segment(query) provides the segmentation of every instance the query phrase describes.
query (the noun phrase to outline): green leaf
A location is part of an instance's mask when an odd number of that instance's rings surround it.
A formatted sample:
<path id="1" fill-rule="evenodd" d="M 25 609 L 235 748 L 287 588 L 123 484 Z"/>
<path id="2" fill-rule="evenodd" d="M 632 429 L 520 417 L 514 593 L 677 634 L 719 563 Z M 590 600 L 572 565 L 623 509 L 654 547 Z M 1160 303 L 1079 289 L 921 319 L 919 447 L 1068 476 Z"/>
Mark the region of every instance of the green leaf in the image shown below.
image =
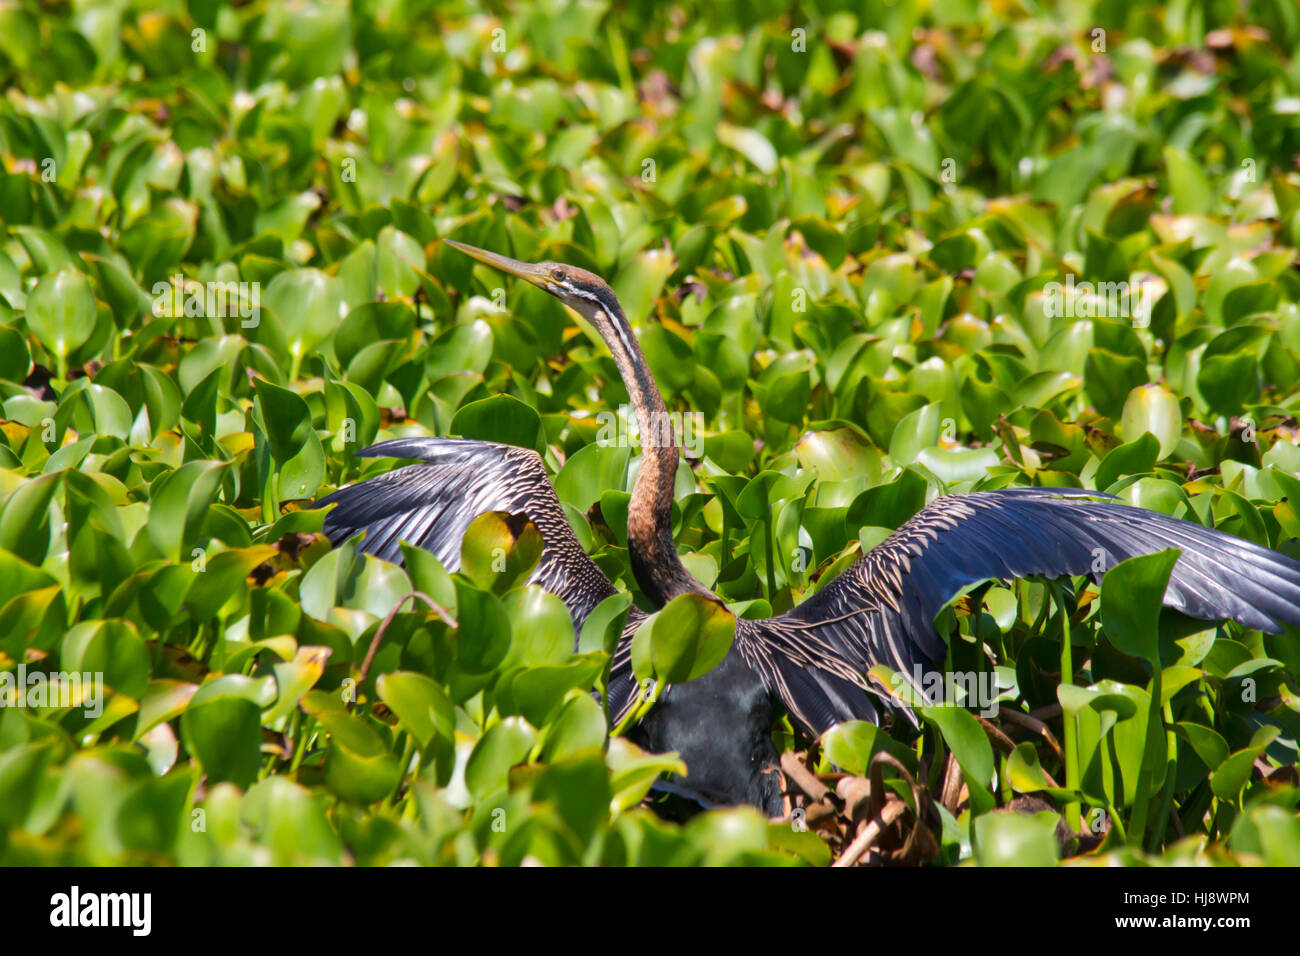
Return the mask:
<path id="1" fill-rule="evenodd" d="M 27 378 L 32 365 L 30 353 L 26 341 L 17 329 L 7 326 L 0 326 L 0 381 L 21 382 Z"/>
<path id="2" fill-rule="evenodd" d="M 1162 151 L 1173 197 L 1173 211 L 1177 214 L 1202 214 L 1210 211 L 1213 197 L 1211 186 L 1201 166 L 1184 151 L 1172 146 L 1168 146 Z"/>
<path id="3" fill-rule="evenodd" d="M 923 449 L 934 446 L 939 439 L 942 412 L 940 404 L 934 403 L 920 408 L 904 417 L 895 427 L 890 444 L 890 457 L 896 465 L 906 465 L 915 462 Z"/>
<path id="4" fill-rule="evenodd" d="M 50 505 L 61 485 L 61 476 L 54 472 L 24 482 L 9 496 L 0 509 L 0 549 L 12 552 L 25 561 L 38 564 L 45 559 L 50 539 Z"/>
<path id="5" fill-rule="evenodd" d="M 181 719 L 182 739 L 188 752 L 192 754 L 212 782 L 228 781 L 244 788 L 255 779 L 259 766 L 261 729 L 260 725 L 265 683 L 240 675 L 228 675 L 204 684 L 192 697 Z"/>
<path id="6" fill-rule="evenodd" d="M 174 562 L 188 561 L 192 556 L 187 550 L 194 542 L 215 494 L 225 465 L 219 462 L 193 461 L 161 476 L 150 489 L 151 497 L 147 529 L 149 538 L 162 554 Z"/>
<path id="7" fill-rule="evenodd" d="M 641 680 L 651 676 L 665 684 L 681 683 L 703 676 L 719 664 L 730 650 L 735 631 L 735 618 L 727 609 L 715 601 L 695 593 L 678 595 L 643 623 L 634 638 L 633 658 L 646 661 L 650 669 L 649 673 L 636 672 Z"/>
<path id="8" fill-rule="evenodd" d="M 342 844 L 339 834 L 331 823 L 326 796 L 318 791 L 299 785 L 284 777 L 271 776 L 251 786 L 243 803 L 242 816 L 270 851 L 272 864 L 279 866 L 302 865 L 336 865 L 341 862 Z"/>
<path id="9" fill-rule="evenodd" d="M 464 583 L 458 578 L 456 585 L 458 617 L 458 627 L 455 631 L 457 663 L 466 673 L 476 675 L 487 674 L 498 668 L 509 652 L 511 644 L 511 622 L 504 605 L 496 595 Z"/>
<path id="10" fill-rule="evenodd" d="M 963 708 L 951 706 L 927 706 L 920 708 L 921 716 L 938 729 L 962 769 L 970 796 L 971 807 L 974 814 L 985 814 L 995 805 L 991 789 L 995 768 L 992 748 L 983 729 L 973 715 Z"/>
<path id="11" fill-rule="evenodd" d="M 872 758 L 878 753 L 885 752 L 889 753 L 909 767 L 915 767 L 915 755 L 906 747 L 900 744 L 874 724 L 859 720 L 850 720 L 838 724 L 823 735 L 822 742 L 827 759 L 836 766 L 851 774 L 860 776 L 868 774 Z"/>
<path id="12" fill-rule="evenodd" d="M 1236 803 L 1240 802 L 1242 792 L 1249 780 L 1256 760 L 1264 751 L 1282 732 L 1278 726 L 1267 725 L 1261 727 L 1254 733 L 1248 746 L 1230 755 L 1210 774 L 1211 789 L 1219 799 Z"/>
<path id="13" fill-rule="evenodd" d="M 855 429 L 844 427 L 834 429 L 806 431 L 798 440 L 796 451 L 801 467 L 817 469 L 821 481 L 843 481 L 879 468 L 879 457 L 866 439 Z"/>
<path id="14" fill-rule="evenodd" d="M 421 749 L 426 749 L 436 736 L 448 741 L 453 739 L 455 724 L 454 705 L 441 686 L 425 675 L 411 672 L 395 672 L 379 676 L 376 687 L 381 698 L 396 714 L 402 727 L 412 735 Z"/>
<path id="15" fill-rule="evenodd" d="M 54 755 L 55 749 L 51 737 L 44 740 L 27 743 L 0 752 L 0 824 L 6 831 L 22 825 L 42 791 L 44 769 Z"/>
<path id="16" fill-rule="evenodd" d="M 723 123 L 716 128 L 716 134 L 719 142 L 740 153 L 761 172 L 769 175 L 775 172 L 777 167 L 777 153 L 771 143 L 759 132 L 750 128 L 745 128 Z"/>
<path id="17" fill-rule="evenodd" d="M 504 605 L 515 632 L 510 652 L 502 665 L 503 669 L 519 665 L 531 667 L 566 663 L 574 649 L 574 625 L 568 609 L 558 597 L 537 585 L 513 590 L 504 596 Z"/>
<path id="18" fill-rule="evenodd" d="M 262 296 L 262 305 L 270 310 L 279 322 L 291 360 L 290 378 L 295 378 L 300 362 L 330 336 L 344 315 L 342 280 L 315 269 L 299 269 L 279 273 L 267 286 Z"/>
<path id="19" fill-rule="evenodd" d="M 672 253 L 663 249 L 651 249 L 636 254 L 620 271 L 611 285 L 623 306 L 627 319 L 633 323 L 644 321 L 651 313 L 653 305 L 675 265 Z"/>
<path id="20" fill-rule="evenodd" d="M 611 805 L 616 812 L 630 809 L 639 804 L 659 777 L 665 774 L 685 775 L 687 771 L 685 764 L 673 755 L 647 753 L 623 737 L 611 737 L 608 743 L 607 763 L 610 769 L 610 783 L 613 793 Z"/>
<path id="21" fill-rule="evenodd" d="M 511 768 L 525 760 L 536 742 L 536 732 L 522 718 L 509 717 L 488 730 L 473 749 L 465 766 L 465 782 L 471 794 L 478 798 L 505 786 L 508 772 Z"/>
<path id="22" fill-rule="evenodd" d="M 1172 453 L 1181 434 L 1183 422 L 1178 402 L 1174 395 L 1160 386 L 1148 384 L 1133 390 L 1125 403 L 1121 419 L 1121 427 L 1126 438 L 1131 443 L 1145 433 L 1155 437 L 1159 442 L 1158 458 L 1163 459 Z M 1102 488 L 1108 487 L 1099 481 L 1097 487 Z"/>
<path id="23" fill-rule="evenodd" d="M 498 395 L 465 405 L 457 411 L 450 424 L 450 431 L 463 437 L 533 449 L 538 447 L 541 424 L 541 418 L 534 409 L 515 398 L 505 395 Z"/>
<path id="24" fill-rule="evenodd" d="M 1060 818 L 1055 812 L 1045 811 L 1033 814 L 1005 812 L 986 814 L 975 820 L 975 857 L 980 866 L 1009 866 L 1038 867 L 1055 865 L 1060 857 L 1060 844 L 1056 833 Z"/>
<path id="25" fill-rule="evenodd" d="M 264 545 L 223 551 L 206 561 L 185 596 L 185 605 L 194 619 L 202 621 L 215 615 L 233 599 L 240 606 L 247 592 L 245 580 L 254 569 L 279 553 L 276 548 Z"/>
<path id="26" fill-rule="evenodd" d="M 170 679 L 153 679 L 149 684 L 141 698 L 136 724 L 135 739 L 138 739 L 163 721 L 169 721 L 181 715 L 199 688 L 196 684 Z"/>
<path id="27" fill-rule="evenodd" d="M 265 714 L 264 723 L 273 725 L 290 714 L 297 706 L 302 697 L 316 684 L 323 674 L 331 652 L 328 647 L 310 646 L 297 647 L 293 660 L 277 661 L 272 665 L 277 687 L 276 704 Z"/>
<path id="28" fill-rule="evenodd" d="M 1037 751 L 1030 742 L 1021 742 L 1007 757 L 1006 771 L 1009 782 L 1016 791 L 1023 793 L 1046 791 L 1062 796 L 1068 796 L 1069 792 L 1054 785 L 1041 765 Z"/>
<path id="29" fill-rule="evenodd" d="M 1187 741 L 1198 758 L 1211 770 L 1218 768 L 1229 756 L 1229 746 L 1222 736 L 1210 727 L 1192 722 L 1179 721 L 1174 728 L 1178 736 Z"/>
<path id="30" fill-rule="evenodd" d="M 81 674 L 101 675 L 104 683 L 118 693 L 138 699 L 144 692 L 150 678 L 150 657 L 145 645 L 136 630 L 129 622 L 117 620 L 84 621 L 74 626 L 63 639 L 60 650 L 60 661 L 63 669 Z"/>
<path id="31" fill-rule="evenodd" d="M 304 499 L 313 496 L 324 478 L 325 455 L 321 441 L 313 426 L 312 415 L 305 401 L 292 391 L 273 385 L 262 378 L 254 381 L 256 397 L 256 413 L 266 439 L 270 454 L 276 465 L 278 500 Z"/>
<path id="32" fill-rule="evenodd" d="M 1181 553 L 1177 548 L 1127 559 L 1108 571 L 1103 579 L 1101 613 L 1103 627 L 1112 644 L 1123 652 L 1143 659 L 1159 669 L 1159 620 L 1170 575 Z"/>
<path id="33" fill-rule="evenodd" d="M 1132 441 L 1112 449 L 1101 462 L 1094 477 L 1094 482 L 1097 488 L 1103 490 L 1109 489 L 1121 476 L 1135 474 L 1144 474 L 1151 471 L 1160 453 L 1160 444 L 1157 436 L 1145 430 Z"/>
<path id="34" fill-rule="evenodd" d="M 543 740 L 540 758 L 545 762 L 559 761 L 587 751 L 600 751 L 604 744 L 608 730 L 601 705 L 587 693 L 580 693 L 570 698 L 553 720 L 548 721 L 547 731 Z"/>
<path id="35" fill-rule="evenodd" d="M 81 271 L 67 269 L 43 277 L 27 297 L 26 310 L 27 325 L 46 349 L 57 358 L 60 376 L 67 374 L 65 364 L 68 355 L 87 340 L 95 328 L 96 310 L 94 295 L 90 282 Z"/>
<path id="36" fill-rule="evenodd" d="M 499 595 L 526 583 L 540 559 L 543 547 L 542 537 L 534 525 L 527 521 L 521 523 L 502 512 L 486 512 L 473 520 L 468 527 L 462 540 L 460 570 L 480 587 Z"/>
<path id="37" fill-rule="evenodd" d="M 561 501 L 584 513 L 601 498 L 602 493 L 611 489 L 621 491 L 626 487 L 630 449 L 625 445 L 603 445 L 593 443 L 582 447 L 568 458 L 555 479 L 556 494 Z"/>
<path id="38" fill-rule="evenodd" d="M 402 768 L 398 759 L 388 748 L 380 734 L 364 719 L 340 711 L 317 713 L 317 718 L 329 737 L 324 766 L 325 785 L 342 800 L 360 804 L 374 803 L 393 792 L 401 779 Z"/>

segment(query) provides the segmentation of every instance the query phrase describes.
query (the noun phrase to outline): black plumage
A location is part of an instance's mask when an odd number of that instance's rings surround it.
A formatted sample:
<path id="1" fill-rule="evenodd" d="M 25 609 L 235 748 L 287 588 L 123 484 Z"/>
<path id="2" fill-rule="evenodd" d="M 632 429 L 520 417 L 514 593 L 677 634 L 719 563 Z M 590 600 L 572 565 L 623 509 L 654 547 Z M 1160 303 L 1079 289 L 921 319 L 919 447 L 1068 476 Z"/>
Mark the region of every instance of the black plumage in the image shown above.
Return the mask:
<path id="1" fill-rule="evenodd" d="M 420 466 L 396 469 L 329 495 L 316 503 L 316 507 L 337 506 L 327 515 L 323 531 L 336 544 L 362 531 L 367 534 L 359 550 L 400 565 L 402 541 L 432 552 L 449 571 L 459 570 L 462 539 L 472 520 L 489 511 L 527 515 L 543 537 L 545 547 L 531 580 L 560 597 L 568 608 L 578 631 L 595 605 L 616 591 L 613 585 L 584 551 L 566 518 L 539 455 L 531 450 L 508 445 L 461 439 L 418 437 L 382 441 L 357 453 L 358 457 L 385 457 L 420 460 Z"/>

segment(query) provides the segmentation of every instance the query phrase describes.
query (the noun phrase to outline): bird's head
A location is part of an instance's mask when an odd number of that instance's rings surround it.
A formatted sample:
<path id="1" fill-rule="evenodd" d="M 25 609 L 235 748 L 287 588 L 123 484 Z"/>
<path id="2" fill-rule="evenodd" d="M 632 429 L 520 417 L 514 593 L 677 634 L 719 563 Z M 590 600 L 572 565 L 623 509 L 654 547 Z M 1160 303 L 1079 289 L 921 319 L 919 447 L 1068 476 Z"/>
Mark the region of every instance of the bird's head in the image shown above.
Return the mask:
<path id="1" fill-rule="evenodd" d="M 604 280 L 588 271 L 574 266 L 554 262 L 528 263 L 449 239 L 443 239 L 446 244 L 482 262 L 543 289 L 586 318 L 608 340 L 610 331 L 622 338 L 626 331 L 626 321 L 614 292 Z"/>

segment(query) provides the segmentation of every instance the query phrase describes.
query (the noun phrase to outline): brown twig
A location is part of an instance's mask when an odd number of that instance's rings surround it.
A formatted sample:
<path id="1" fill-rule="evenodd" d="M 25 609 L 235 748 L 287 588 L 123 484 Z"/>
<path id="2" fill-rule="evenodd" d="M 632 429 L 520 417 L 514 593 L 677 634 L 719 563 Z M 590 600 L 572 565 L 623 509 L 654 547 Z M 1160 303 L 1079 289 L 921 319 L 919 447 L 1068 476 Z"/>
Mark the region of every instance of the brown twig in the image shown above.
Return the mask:
<path id="1" fill-rule="evenodd" d="M 963 780 L 961 770 L 954 757 L 950 753 L 947 758 L 943 785 L 941 791 L 940 802 L 951 814 L 955 815 L 959 804 Z"/>
<path id="2" fill-rule="evenodd" d="M 976 718 L 994 744 L 1004 753 L 1010 755 L 1015 749 L 1016 745 L 1003 731 L 984 718 L 977 715 Z M 1044 768 L 1042 771 L 1049 783 L 1054 789 L 1060 786 Z"/>
<path id="3" fill-rule="evenodd" d="M 1009 754 L 1015 750 L 1016 744 L 999 728 L 983 717 L 976 715 L 977 720 L 995 746 L 1005 754 Z"/>
<path id="4" fill-rule="evenodd" d="M 929 830 L 929 821 L 937 816 L 932 809 L 933 799 L 928 789 L 918 782 L 900 761 L 885 752 L 873 758 L 871 769 L 872 787 L 884 794 L 882 769 L 885 762 L 894 766 L 908 784 L 912 795 L 915 820 L 907 835 L 900 853 L 902 859 L 914 860 L 919 856 L 927 859 L 937 851 L 938 845 Z"/>
<path id="5" fill-rule="evenodd" d="M 999 706 L 999 718 L 1040 734 L 1051 748 L 1063 766 L 1065 762 L 1064 754 L 1061 747 L 1054 735 L 1044 722 L 1032 716 L 1006 706 Z"/>
<path id="6" fill-rule="evenodd" d="M 870 767 L 873 792 L 885 793 L 883 781 L 883 768 L 886 763 L 892 765 L 908 785 L 912 796 L 912 809 L 914 813 L 914 822 L 907 834 L 900 854 L 903 859 L 914 860 L 919 857 L 928 858 L 937 852 L 938 845 L 929 829 L 931 820 L 939 819 L 933 809 L 933 799 L 928 789 L 920 784 L 901 762 L 887 753 L 882 753 L 875 756 Z M 880 812 L 886 809 L 881 805 Z"/>
<path id="7" fill-rule="evenodd" d="M 1057 702 L 1031 711 L 1031 716 L 1043 722 L 1049 721 L 1061 716 L 1063 712 L 1061 705 Z"/>
<path id="8" fill-rule="evenodd" d="M 794 752 L 788 750 L 782 754 L 780 762 L 781 768 L 789 782 L 798 788 L 807 799 L 815 803 L 820 802 L 830 793 L 830 789 L 808 769 Z"/>
<path id="9" fill-rule="evenodd" d="M 359 675 L 358 685 L 364 683 L 380 643 L 389 626 L 402 606 L 408 599 L 415 598 L 421 600 L 451 628 L 457 628 L 457 622 L 451 618 L 447 611 L 426 594 L 419 591 L 412 591 L 402 597 L 394 604 L 381 623 L 371 643 L 363 662 Z"/>
<path id="10" fill-rule="evenodd" d="M 831 866 L 836 867 L 846 867 L 853 866 L 871 847 L 879 838 L 887 827 L 893 824 L 908 808 L 905 802 L 896 798 L 887 802 L 877 815 L 873 817 L 845 851 Z"/>
<path id="11" fill-rule="evenodd" d="M 846 817 L 853 821 L 869 818 L 873 815 L 869 802 L 872 791 L 870 781 L 866 778 L 860 777 L 845 777 L 838 781 L 835 790 L 836 795 L 842 803 Z M 866 807 L 865 812 L 859 812 L 859 806 Z"/>

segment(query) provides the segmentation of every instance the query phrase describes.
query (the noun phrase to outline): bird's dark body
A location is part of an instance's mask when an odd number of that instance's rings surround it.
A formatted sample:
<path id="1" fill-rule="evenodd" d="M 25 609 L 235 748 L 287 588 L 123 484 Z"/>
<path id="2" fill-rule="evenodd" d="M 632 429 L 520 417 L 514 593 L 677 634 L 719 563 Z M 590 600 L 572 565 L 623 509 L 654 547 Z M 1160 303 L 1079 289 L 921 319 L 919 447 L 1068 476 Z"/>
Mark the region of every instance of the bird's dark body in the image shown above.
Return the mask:
<path id="1" fill-rule="evenodd" d="M 672 786 L 706 803 L 748 803 L 775 814 L 781 805 L 770 721 L 779 706 L 814 737 L 846 719 L 877 720 L 877 701 L 911 718 L 910 712 L 867 680 L 866 671 L 882 663 L 921 690 L 917 677 L 943 659 L 947 648 L 933 627 L 935 616 L 962 588 L 989 579 L 1086 575 L 1096 580 L 1121 560 L 1170 548 L 1181 549 L 1165 594 L 1165 604 L 1205 621 L 1232 619 L 1252 628 L 1277 633 L 1286 625 L 1300 628 L 1300 563 L 1266 547 L 1160 513 L 1099 500 L 1110 496 L 1068 488 L 1012 488 L 937 498 L 809 599 L 783 614 L 766 620 L 738 620 L 732 649 L 717 669 L 694 681 L 667 687 L 632 734 L 652 750 L 677 750 L 688 766 L 687 778 Z M 364 531 L 361 550 L 400 563 L 400 541 L 432 551 L 449 570 L 459 567 L 460 541 L 471 520 L 488 510 L 524 514 L 538 527 L 545 547 L 531 580 L 563 599 L 579 631 L 590 612 L 616 589 L 578 543 L 537 453 L 525 449 L 455 439 L 409 438 L 382 442 L 360 454 L 415 459 L 422 462 L 337 491 L 318 504 L 335 504 L 323 527 L 335 544 Z M 644 594 L 658 606 L 688 591 L 720 600 L 690 576 L 677 555 L 671 533 L 673 479 L 679 459 L 663 402 L 626 318 L 609 288 L 591 273 L 554 263 L 531 265 L 450 241 L 450 246 L 545 289 L 592 321 L 609 347 L 637 412 L 643 443 L 641 469 L 629 504 L 628 539 L 631 568 Z M 608 692 L 610 713 L 617 724 L 638 704 L 641 690 L 632 673 L 630 646 L 645 611 L 632 607 L 612 662 Z"/>
<path id="2" fill-rule="evenodd" d="M 671 687 L 629 735 L 632 740 L 652 752 L 677 751 L 690 770 L 687 780 L 670 782 L 667 789 L 676 790 L 706 805 L 751 804 L 771 816 L 782 815 L 782 802 L 778 757 L 770 734 L 775 711 L 773 695 L 757 673 L 747 665 L 740 654 L 732 652 L 711 672 L 687 685 Z M 690 693 L 680 693 L 689 685 Z"/>

